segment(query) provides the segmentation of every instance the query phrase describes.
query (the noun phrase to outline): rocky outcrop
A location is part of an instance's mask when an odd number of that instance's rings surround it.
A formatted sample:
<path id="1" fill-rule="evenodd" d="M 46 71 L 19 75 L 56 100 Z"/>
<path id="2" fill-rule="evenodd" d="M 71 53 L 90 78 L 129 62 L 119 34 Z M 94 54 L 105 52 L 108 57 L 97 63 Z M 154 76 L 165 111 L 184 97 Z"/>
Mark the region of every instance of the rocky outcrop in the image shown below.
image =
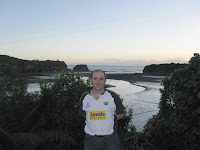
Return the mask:
<path id="1" fill-rule="evenodd" d="M 186 64 L 178 64 L 173 63 L 169 64 L 152 64 L 144 67 L 143 72 L 144 74 L 159 75 L 164 75 L 164 76 L 168 75 L 173 72 L 177 69 L 182 68 L 188 65 Z"/>
<path id="2" fill-rule="evenodd" d="M 73 69 L 73 71 L 89 71 L 88 67 L 86 66 L 88 65 L 79 64 L 81 65 L 76 65 Z"/>
<path id="3" fill-rule="evenodd" d="M 67 66 L 64 61 L 54 61 L 46 60 L 48 61 L 30 60 L 24 60 L 12 57 L 5 55 L 0 55 L 0 71 L 1 73 L 5 73 L 9 72 L 10 69 L 15 70 L 15 72 L 20 73 L 34 73 L 39 72 L 56 71 L 63 71 L 68 70 Z"/>

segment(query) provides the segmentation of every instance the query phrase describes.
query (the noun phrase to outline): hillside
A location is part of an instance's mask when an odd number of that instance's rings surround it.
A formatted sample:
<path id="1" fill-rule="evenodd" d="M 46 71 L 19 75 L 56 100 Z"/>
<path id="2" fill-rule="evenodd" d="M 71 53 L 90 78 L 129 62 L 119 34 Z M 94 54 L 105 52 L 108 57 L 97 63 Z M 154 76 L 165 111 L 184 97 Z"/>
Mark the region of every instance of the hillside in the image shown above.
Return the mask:
<path id="1" fill-rule="evenodd" d="M 45 61 L 33 60 L 25 60 L 12 57 L 5 55 L 0 55 L 0 71 L 1 73 L 5 73 L 9 72 L 10 69 L 14 70 L 19 73 L 33 73 L 38 72 L 55 71 L 63 71 L 68 69 L 67 66 L 64 61 L 55 61 L 49 60 Z"/>
<path id="2" fill-rule="evenodd" d="M 170 64 L 152 64 L 144 67 L 143 72 L 144 74 L 159 75 L 168 75 L 173 72 L 177 69 L 182 68 L 188 65 L 189 64 L 178 64 L 172 63 Z"/>

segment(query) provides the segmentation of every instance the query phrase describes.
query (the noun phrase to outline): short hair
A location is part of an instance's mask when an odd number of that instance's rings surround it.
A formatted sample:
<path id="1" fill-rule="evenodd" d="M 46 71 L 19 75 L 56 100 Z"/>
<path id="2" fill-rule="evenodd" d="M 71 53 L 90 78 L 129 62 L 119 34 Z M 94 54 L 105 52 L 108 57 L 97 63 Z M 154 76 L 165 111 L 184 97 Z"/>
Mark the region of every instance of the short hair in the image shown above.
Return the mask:
<path id="1" fill-rule="evenodd" d="M 102 72 L 104 75 L 106 80 L 106 74 L 103 70 L 99 69 L 97 69 L 91 72 L 91 80 L 93 76 L 94 71 L 95 72 Z"/>

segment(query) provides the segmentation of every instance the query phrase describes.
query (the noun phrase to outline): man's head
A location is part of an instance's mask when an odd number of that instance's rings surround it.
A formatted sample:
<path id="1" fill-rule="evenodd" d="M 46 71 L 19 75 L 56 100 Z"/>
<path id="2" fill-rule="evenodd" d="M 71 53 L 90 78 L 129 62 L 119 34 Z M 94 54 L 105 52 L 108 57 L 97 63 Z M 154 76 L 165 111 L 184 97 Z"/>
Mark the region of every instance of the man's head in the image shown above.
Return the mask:
<path id="1" fill-rule="evenodd" d="M 93 87 L 94 90 L 98 90 L 99 91 L 103 90 L 105 85 L 106 79 L 106 75 L 104 71 L 97 69 L 99 70 L 94 70 L 91 75 L 91 83 Z"/>

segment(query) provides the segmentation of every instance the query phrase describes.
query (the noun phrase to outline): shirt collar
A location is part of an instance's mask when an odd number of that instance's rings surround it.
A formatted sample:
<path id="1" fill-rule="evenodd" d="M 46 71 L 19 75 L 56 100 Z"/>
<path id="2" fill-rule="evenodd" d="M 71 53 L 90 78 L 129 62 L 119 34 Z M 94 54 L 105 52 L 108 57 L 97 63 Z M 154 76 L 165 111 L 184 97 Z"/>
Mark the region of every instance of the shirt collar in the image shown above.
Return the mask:
<path id="1" fill-rule="evenodd" d="M 104 91 L 100 94 L 102 95 L 108 90 L 105 88 L 104 87 Z M 91 95 L 92 86 L 89 90 L 89 94 Z"/>

